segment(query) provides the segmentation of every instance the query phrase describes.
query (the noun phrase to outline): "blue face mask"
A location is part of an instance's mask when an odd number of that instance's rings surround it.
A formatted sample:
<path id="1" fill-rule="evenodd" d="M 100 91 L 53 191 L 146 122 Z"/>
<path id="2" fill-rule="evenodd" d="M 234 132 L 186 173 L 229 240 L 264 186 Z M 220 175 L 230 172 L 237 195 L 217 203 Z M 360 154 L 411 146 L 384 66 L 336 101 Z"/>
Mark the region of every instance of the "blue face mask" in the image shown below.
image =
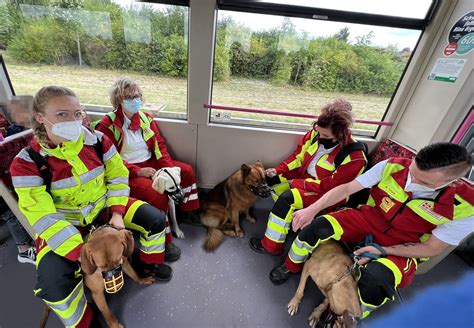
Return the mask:
<path id="1" fill-rule="evenodd" d="M 132 100 L 124 100 L 123 102 L 123 106 L 126 111 L 132 114 L 134 114 L 138 112 L 141 108 L 142 107 L 142 103 L 141 99 L 136 98 Z"/>

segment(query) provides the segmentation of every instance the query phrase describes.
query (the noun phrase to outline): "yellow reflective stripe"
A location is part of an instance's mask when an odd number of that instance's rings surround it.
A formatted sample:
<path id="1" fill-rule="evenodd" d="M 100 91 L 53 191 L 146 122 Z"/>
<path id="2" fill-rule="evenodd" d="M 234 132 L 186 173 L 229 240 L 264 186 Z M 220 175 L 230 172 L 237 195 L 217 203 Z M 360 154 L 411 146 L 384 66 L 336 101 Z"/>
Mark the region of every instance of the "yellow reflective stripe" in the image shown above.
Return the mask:
<path id="1" fill-rule="evenodd" d="M 86 309 L 87 304 L 84 292 L 83 284 L 82 280 L 67 297 L 63 300 L 56 302 L 51 302 L 44 300 L 48 305 L 61 319 L 63 323 L 68 327 L 72 327 L 76 325 L 81 319 Z M 61 309 L 66 308 L 63 310 Z"/>
<path id="2" fill-rule="evenodd" d="M 155 235 L 147 237 L 144 236 L 144 234 L 141 234 L 140 239 L 140 245 L 145 247 L 148 248 L 149 252 L 153 251 L 153 248 L 157 247 L 161 244 L 163 244 L 164 246 L 165 240 L 165 230 L 164 228 L 161 232 Z M 159 248 L 161 249 L 161 245 Z"/>
<path id="3" fill-rule="evenodd" d="M 306 177 L 305 182 L 312 183 L 314 183 L 318 185 L 320 184 L 321 180 L 312 178 L 307 178 Z"/>
<path id="4" fill-rule="evenodd" d="M 146 204 L 146 202 L 140 200 L 136 200 L 135 202 L 131 204 L 124 216 L 123 220 L 126 227 L 140 232 L 141 233 L 145 234 L 148 232 L 143 227 L 131 222 L 138 208 L 144 204 Z"/>
<path id="5" fill-rule="evenodd" d="M 306 242 L 301 240 L 297 237 L 291 246 L 290 251 L 288 254 L 288 256 L 292 262 L 297 263 L 301 263 L 305 261 L 309 255 L 309 253 L 313 251 L 318 245 L 319 245 L 320 241 L 319 239 L 314 247 L 310 245 Z"/>
<path id="6" fill-rule="evenodd" d="M 295 209 L 299 209 L 303 208 L 303 201 L 301 196 L 298 190 L 299 189 L 294 188 L 292 189 L 291 190 L 292 194 L 294 198 L 294 202 L 292 205 L 293 208 Z"/>
<path id="7" fill-rule="evenodd" d="M 279 175 L 279 176 L 281 183 L 274 185 L 271 187 L 277 196 L 273 195 L 272 196 L 275 202 L 279 195 L 280 195 L 284 192 L 290 189 L 291 187 L 287 179 L 285 178 L 281 175 Z"/>
<path id="8" fill-rule="evenodd" d="M 454 205 L 454 210 L 453 219 L 456 220 L 463 219 L 469 217 L 474 216 L 474 206 L 457 194 L 455 194 L 454 198 L 460 202 L 460 204 L 455 206 Z"/>
<path id="9" fill-rule="evenodd" d="M 275 220 L 269 220 L 267 225 L 267 229 L 270 229 L 278 233 L 283 234 L 288 234 L 290 223 L 286 222 L 283 220 L 282 219 L 282 224 L 278 224 L 273 221 Z M 277 220 L 280 220 L 278 217 Z"/>
<path id="10" fill-rule="evenodd" d="M 373 195 L 369 195 L 369 197 L 367 201 L 367 205 L 372 206 L 370 207 L 375 207 L 376 205 L 376 204 L 372 196 Z"/>
<path id="11" fill-rule="evenodd" d="M 402 274 L 399 268 L 390 260 L 386 258 L 381 258 L 374 260 L 384 265 L 393 272 L 395 279 L 395 286 L 393 287 L 397 287 L 400 283 L 402 279 Z"/>
<path id="12" fill-rule="evenodd" d="M 340 240 L 341 237 L 344 231 L 343 230 L 337 219 L 332 216 L 333 215 L 325 214 L 327 215 L 323 215 L 329 222 L 331 225 L 334 231 L 334 233 L 331 237 L 336 240 Z"/>
<path id="13" fill-rule="evenodd" d="M 434 212 L 434 202 L 426 200 L 415 199 L 408 202 L 407 206 L 420 217 L 429 222 L 436 225 L 446 223 L 452 221 L 438 213 Z"/>
<path id="14" fill-rule="evenodd" d="M 318 161 L 316 164 L 318 166 L 324 169 L 329 171 L 333 171 L 335 170 L 335 166 L 333 162 L 332 164 L 327 161 L 327 159 L 329 156 L 329 154 L 324 154 Z"/>
<path id="15" fill-rule="evenodd" d="M 366 318 L 372 311 L 383 305 L 389 300 L 394 300 L 394 296 L 391 298 L 387 298 L 386 296 L 382 303 L 378 305 L 374 305 L 369 303 L 364 302 L 360 294 L 360 290 L 358 288 L 358 294 L 360 302 L 361 302 L 362 318 Z"/>
<path id="16" fill-rule="evenodd" d="M 40 262 L 45 255 L 51 251 L 52 251 L 48 244 L 46 246 L 42 248 L 40 252 L 37 254 L 36 259 L 36 268 L 38 268 Z"/>
<path id="17" fill-rule="evenodd" d="M 311 133 L 311 137 L 304 143 L 301 149 L 300 153 L 298 153 L 293 161 L 287 164 L 289 170 L 292 170 L 297 168 L 300 167 L 304 158 L 304 154 L 307 152 L 311 155 L 315 153 L 318 148 L 318 144 L 317 140 L 314 144 L 311 145 L 311 144 L 313 140 L 316 136 L 316 131 L 313 130 Z"/>

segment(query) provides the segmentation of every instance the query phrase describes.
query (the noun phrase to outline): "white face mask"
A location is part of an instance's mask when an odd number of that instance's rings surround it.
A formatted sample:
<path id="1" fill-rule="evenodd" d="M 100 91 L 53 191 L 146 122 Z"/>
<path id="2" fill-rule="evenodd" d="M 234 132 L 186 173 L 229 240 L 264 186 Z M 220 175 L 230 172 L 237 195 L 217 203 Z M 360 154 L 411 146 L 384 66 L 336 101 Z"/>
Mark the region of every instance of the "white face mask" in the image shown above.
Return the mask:
<path id="1" fill-rule="evenodd" d="M 45 118 L 45 120 L 49 122 L 52 126 L 51 130 L 53 134 L 64 139 L 71 141 L 77 141 L 82 131 L 82 121 L 77 120 L 64 122 L 52 123 Z"/>
<path id="2" fill-rule="evenodd" d="M 436 188 L 433 188 L 429 187 L 416 183 L 412 182 L 411 175 L 412 174 L 409 174 L 406 185 L 404 189 L 405 191 L 410 192 L 434 192 L 443 188 L 451 184 L 451 183 L 455 181 L 456 180 L 451 181 Z"/>

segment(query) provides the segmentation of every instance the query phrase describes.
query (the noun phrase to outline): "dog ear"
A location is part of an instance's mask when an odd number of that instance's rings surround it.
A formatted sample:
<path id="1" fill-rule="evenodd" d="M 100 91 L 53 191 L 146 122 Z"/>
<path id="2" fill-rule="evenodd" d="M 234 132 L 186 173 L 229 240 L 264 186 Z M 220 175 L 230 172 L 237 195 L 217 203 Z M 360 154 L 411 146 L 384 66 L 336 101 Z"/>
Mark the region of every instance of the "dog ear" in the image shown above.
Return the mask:
<path id="1" fill-rule="evenodd" d="M 134 247 L 134 243 L 133 234 L 130 230 L 122 229 L 124 230 L 120 230 L 121 237 L 122 239 L 122 243 L 124 247 L 123 256 L 127 257 L 127 258 L 131 256 L 133 253 Z"/>
<path id="2" fill-rule="evenodd" d="M 242 164 L 241 168 L 241 172 L 243 177 L 247 176 L 251 171 L 251 167 L 245 164 Z"/>
<path id="3" fill-rule="evenodd" d="M 259 160 L 258 159 L 255 163 L 255 167 L 256 166 L 263 168 L 264 168 L 263 163 Z"/>
<path id="4" fill-rule="evenodd" d="M 88 274 L 88 275 L 92 274 L 96 271 L 97 267 L 93 259 L 92 254 L 89 249 L 87 242 L 83 247 L 82 247 L 80 256 L 81 258 L 81 267 L 84 273 Z"/>

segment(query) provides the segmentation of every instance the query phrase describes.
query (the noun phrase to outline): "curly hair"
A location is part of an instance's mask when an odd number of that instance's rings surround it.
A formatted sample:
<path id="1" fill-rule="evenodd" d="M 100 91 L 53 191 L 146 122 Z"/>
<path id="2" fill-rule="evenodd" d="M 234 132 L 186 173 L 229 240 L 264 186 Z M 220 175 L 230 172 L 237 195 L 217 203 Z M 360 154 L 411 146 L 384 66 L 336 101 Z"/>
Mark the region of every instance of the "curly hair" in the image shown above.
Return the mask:
<path id="1" fill-rule="evenodd" d="M 317 126 L 324 128 L 329 128 L 332 132 L 339 143 L 345 145 L 349 142 L 351 137 L 350 128 L 352 126 L 354 119 L 352 113 L 352 105 L 348 101 L 341 99 L 337 99 L 334 101 L 329 103 L 322 108 L 321 113 L 317 120 L 313 124 L 313 129 Z"/>
<path id="2" fill-rule="evenodd" d="M 76 94 L 69 88 L 51 85 L 43 87 L 37 92 L 33 100 L 33 114 L 40 113 L 45 114 L 45 110 L 47 105 L 49 101 L 53 98 L 64 96 L 69 96 L 77 98 Z M 36 138 L 39 142 L 44 144 L 50 141 L 47 134 L 46 130 L 43 124 L 40 123 L 33 118 L 32 121 L 32 126 L 34 134 Z"/>
<path id="3" fill-rule="evenodd" d="M 110 90 L 110 101 L 114 109 L 115 110 L 119 108 L 122 103 L 124 99 L 125 91 L 128 89 L 132 89 L 137 91 L 143 100 L 143 94 L 141 89 L 136 82 L 132 79 L 128 77 L 125 77 L 115 81 Z"/>

